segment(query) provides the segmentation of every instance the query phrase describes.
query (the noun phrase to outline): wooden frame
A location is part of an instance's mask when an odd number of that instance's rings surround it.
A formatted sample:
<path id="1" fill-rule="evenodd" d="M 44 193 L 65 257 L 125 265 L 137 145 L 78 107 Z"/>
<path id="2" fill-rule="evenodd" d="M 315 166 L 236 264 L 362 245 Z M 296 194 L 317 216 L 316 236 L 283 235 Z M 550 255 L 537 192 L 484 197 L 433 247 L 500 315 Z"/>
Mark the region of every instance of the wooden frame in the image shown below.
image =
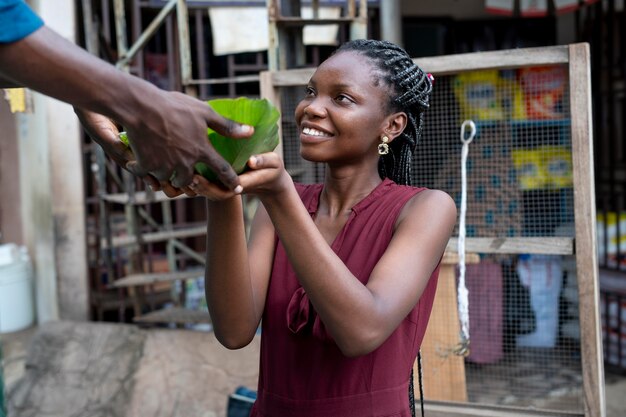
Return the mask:
<path id="1" fill-rule="evenodd" d="M 584 405 L 584 414 L 570 413 L 557 413 L 561 415 L 601 417 L 605 416 L 604 372 L 599 307 L 599 291 L 596 234 L 596 223 L 591 106 L 590 61 L 589 45 L 584 43 L 570 45 L 463 54 L 415 59 L 416 63 L 434 75 L 446 75 L 478 70 L 519 68 L 546 65 L 567 65 L 569 74 L 570 99 L 570 113 L 577 116 L 571 118 L 570 130 L 572 145 L 573 186 L 575 230 L 575 238 L 547 237 L 519 238 L 466 238 L 466 247 L 469 252 L 500 254 L 537 253 L 555 255 L 574 255 L 576 259 L 578 287 Z M 313 68 L 261 73 L 261 96 L 268 99 L 281 109 L 280 88 L 306 85 L 313 72 Z M 472 404 L 440 403 L 426 402 L 426 406 L 432 416 L 543 415 L 557 415 L 533 410 L 519 410 L 509 411 L 505 408 Z M 456 251 L 456 239 L 452 239 L 448 246 L 448 251 Z"/>

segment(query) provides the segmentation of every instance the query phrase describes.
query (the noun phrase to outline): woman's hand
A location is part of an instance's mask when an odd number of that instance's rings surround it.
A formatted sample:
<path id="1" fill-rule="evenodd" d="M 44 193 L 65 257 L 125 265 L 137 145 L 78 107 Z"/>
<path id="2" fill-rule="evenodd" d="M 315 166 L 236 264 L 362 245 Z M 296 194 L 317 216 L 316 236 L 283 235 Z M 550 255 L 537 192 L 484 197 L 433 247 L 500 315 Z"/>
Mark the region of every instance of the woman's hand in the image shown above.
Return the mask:
<path id="1" fill-rule="evenodd" d="M 265 196 L 274 196 L 283 191 L 290 182 L 292 182 L 291 178 L 285 169 L 283 162 L 279 155 L 273 152 L 269 152 L 250 157 L 248 164 L 251 170 L 240 175 L 240 182 L 243 188 L 243 193 L 258 195 L 261 199 Z"/>
<path id="2" fill-rule="evenodd" d="M 276 153 L 270 152 L 250 157 L 248 165 L 251 170 L 244 173 L 239 176 L 240 183 L 243 188 L 243 194 L 251 194 L 260 196 L 277 195 L 282 189 L 291 179 L 285 169 L 281 158 Z M 203 196 L 212 201 L 219 201 L 226 200 L 238 194 L 233 191 L 228 190 L 219 185 L 211 182 L 200 175 L 195 175 L 192 181 L 187 187 L 183 187 L 182 191 L 189 195 L 195 194 Z M 160 184 L 165 187 L 163 183 Z"/>
<path id="3" fill-rule="evenodd" d="M 171 189 L 176 190 L 180 190 L 189 196 L 203 196 L 212 201 L 222 201 L 233 197 L 238 194 L 231 190 L 226 189 L 221 186 L 209 181 L 201 175 L 195 174 L 189 184 L 181 189 L 176 189 L 170 185 Z M 168 193 L 164 188 L 164 192 Z"/>

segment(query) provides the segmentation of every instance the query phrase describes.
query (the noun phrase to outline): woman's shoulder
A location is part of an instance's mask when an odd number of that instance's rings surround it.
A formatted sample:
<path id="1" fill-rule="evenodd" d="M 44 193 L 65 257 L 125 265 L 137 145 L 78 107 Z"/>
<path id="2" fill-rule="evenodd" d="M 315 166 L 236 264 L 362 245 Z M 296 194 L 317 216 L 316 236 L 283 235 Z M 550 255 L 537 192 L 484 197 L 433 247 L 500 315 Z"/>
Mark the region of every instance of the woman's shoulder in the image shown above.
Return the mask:
<path id="1" fill-rule="evenodd" d="M 417 191 L 407 203 L 404 208 L 402 215 L 411 215 L 432 216 L 437 217 L 442 216 L 456 219 L 457 210 L 455 202 L 451 196 L 443 190 L 420 187 L 410 187 Z"/>

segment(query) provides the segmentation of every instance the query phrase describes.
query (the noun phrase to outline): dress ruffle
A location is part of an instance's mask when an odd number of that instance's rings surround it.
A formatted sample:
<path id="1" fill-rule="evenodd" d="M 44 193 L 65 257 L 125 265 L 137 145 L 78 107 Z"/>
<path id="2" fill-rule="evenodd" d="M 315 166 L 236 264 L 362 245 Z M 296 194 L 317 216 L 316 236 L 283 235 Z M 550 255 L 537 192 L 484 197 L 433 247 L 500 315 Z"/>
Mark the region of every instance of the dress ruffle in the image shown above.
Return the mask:
<path id="1" fill-rule="evenodd" d="M 288 304 L 286 312 L 287 314 L 287 325 L 290 331 L 295 334 L 305 335 L 309 334 L 319 340 L 329 342 L 334 342 L 333 338 L 326 330 L 324 325 L 312 305 L 303 287 L 299 287 L 292 296 Z"/>

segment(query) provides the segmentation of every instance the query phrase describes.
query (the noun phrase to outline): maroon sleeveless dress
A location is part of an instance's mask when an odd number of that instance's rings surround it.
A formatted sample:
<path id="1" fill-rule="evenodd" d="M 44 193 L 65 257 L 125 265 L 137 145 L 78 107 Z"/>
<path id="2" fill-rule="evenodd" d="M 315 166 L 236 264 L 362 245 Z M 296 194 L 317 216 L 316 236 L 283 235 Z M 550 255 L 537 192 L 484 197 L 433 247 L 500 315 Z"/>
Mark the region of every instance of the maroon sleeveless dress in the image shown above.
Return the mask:
<path id="1" fill-rule="evenodd" d="M 278 239 L 262 323 L 259 382 L 257 399 L 250 415 L 257 417 L 410 417 L 408 387 L 411 370 L 426 329 L 435 294 L 439 267 L 434 271 L 419 302 L 381 346 L 369 354 L 354 358 L 345 357 L 327 332 L 299 283 L 281 243 Z M 361 282 L 367 283 L 371 272 L 390 242 L 398 215 L 407 201 L 423 189 L 398 185 L 386 179 L 366 197 L 353 207 L 351 215 L 331 246 L 334 251 Z M 298 185 L 297 189 L 311 216 L 316 214 L 322 185 Z M 362 317 L 364 323 L 368 317 Z"/>

